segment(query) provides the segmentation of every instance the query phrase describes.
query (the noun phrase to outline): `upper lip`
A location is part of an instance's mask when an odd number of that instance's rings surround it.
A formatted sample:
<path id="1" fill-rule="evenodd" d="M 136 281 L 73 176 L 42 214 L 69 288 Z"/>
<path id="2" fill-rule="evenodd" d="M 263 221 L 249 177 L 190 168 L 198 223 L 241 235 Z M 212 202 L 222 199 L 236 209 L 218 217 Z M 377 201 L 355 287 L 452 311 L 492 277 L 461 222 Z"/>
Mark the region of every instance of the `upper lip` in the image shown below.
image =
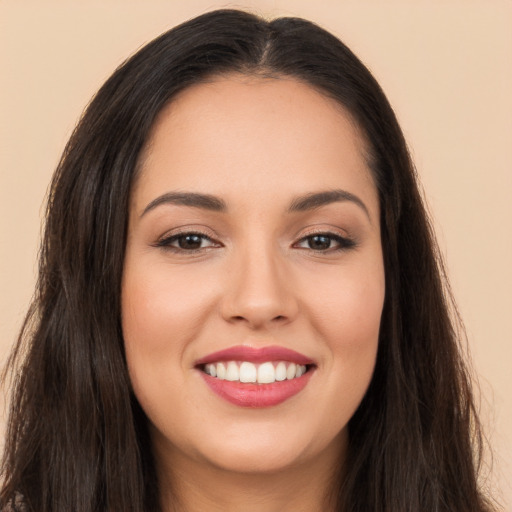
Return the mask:
<path id="1" fill-rule="evenodd" d="M 246 361 L 254 363 L 261 363 L 271 361 L 287 361 L 302 365 L 311 365 L 315 362 L 310 358 L 293 350 L 278 346 L 270 346 L 255 348 L 254 347 L 239 345 L 241 346 L 235 346 L 209 354 L 202 358 L 196 361 L 195 365 L 198 366 L 206 364 L 224 361 Z"/>

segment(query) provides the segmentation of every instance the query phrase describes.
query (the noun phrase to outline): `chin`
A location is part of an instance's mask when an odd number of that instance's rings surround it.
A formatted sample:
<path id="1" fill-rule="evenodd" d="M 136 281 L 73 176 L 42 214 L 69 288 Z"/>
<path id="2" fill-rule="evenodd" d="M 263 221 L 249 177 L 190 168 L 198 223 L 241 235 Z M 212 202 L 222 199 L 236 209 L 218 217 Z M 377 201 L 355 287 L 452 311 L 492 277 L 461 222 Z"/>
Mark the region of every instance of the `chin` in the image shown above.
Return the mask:
<path id="1" fill-rule="evenodd" d="M 222 470 L 234 473 L 247 474 L 260 474 L 277 473 L 290 468 L 300 463 L 302 456 L 301 450 L 297 447 L 285 449 L 278 449 L 274 446 L 261 447 L 260 445 L 252 445 L 254 446 L 235 447 L 229 448 L 221 453 L 212 453 L 207 455 L 209 464 Z"/>
<path id="2" fill-rule="evenodd" d="M 340 460 L 345 448 L 347 437 L 346 428 L 338 433 L 333 439 L 309 436 L 307 430 L 303 427 L 292 432 L 288 431 L 284 433 L 261 429 L 256 432 L 245 432 L 241 430 L 238 436 L 224 437 L 215 442 L 212 438 L 208 439 L 199 455 L 209 466 L 229 472 L 243 474 L 270 474 L 309 466 L 310 462 L 317 458 Z"/>

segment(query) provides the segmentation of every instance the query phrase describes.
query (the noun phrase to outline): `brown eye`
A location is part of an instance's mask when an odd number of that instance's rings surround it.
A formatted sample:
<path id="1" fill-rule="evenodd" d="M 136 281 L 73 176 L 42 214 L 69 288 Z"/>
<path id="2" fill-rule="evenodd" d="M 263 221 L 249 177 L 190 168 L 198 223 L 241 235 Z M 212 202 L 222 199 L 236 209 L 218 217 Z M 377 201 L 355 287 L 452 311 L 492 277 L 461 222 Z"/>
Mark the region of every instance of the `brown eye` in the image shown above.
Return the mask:
<path id="1" fill-rule="evenodd" d="M 326 250 L 330 248 L 332 242 L 332 238 L 326 235 L 315 235 L 307 238 L 308 248 L 315 250 Z"/>
<path id="2" fill-rule="evenodd" d="M 345 238 L 333 233 L 316 233 L 302 238 L 295 246 L 302 249 L 308 249 L 317 252 L 326 252 L 339 251 L 352 248 L 356 245 L 355 241 L 348 238 Z"/>
<path id="3" fill-rule="evenodd" d="M 159 241 L 156 245 L 165 249 L 176 251 L 191 252 L 218 246 L 219 245 L 206 235 L 199 233 L 195 233 L 180 233 L 165 238 Z"/>
<path id="4" fill-rule="evenodd" d="M 183 235 L 177 238 L 176 241 L 179 248 L 187 250 L 191 250 L 200 249 L 203 239 L 202 235 L 192 234 L 186 234 L 188 235 Z"/>

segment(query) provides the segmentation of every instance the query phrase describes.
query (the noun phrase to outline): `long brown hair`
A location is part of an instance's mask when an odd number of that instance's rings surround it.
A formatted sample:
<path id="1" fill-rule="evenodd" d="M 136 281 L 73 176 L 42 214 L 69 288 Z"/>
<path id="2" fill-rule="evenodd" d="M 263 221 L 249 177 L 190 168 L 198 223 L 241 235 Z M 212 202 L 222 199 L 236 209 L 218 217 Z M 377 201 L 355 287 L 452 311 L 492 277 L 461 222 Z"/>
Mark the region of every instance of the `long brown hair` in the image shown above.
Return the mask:
<path id="1" fill-rule="evenodd" d="M 490 511 L 477 483 L 481 437 L 468 374 L 461 353 L 458 324 L 435 240 L 418 189 L 415 172 L 399 125 L 382 90 L 366 68 L 339 39 L 306 20 L 284 17 L 269 22 L 242 11 L 220 10 L 203 15 L 174 28 L 148 44 L 117 69 L 91 101 L 65 149 L 51 184 L 36 294 L 8 366 L 14 382 L 2 471 L 4 480 L 0 496 L 0 510 L 22 503 L 27 511 L 136 512 L 159 510 L 157 484 L 144 414 L 133 395 L 125 363 L 120 316 L 120 289 L 126 238 L 129 195 L 141 152 L 157 114 L 178 92 L 213 75 L 231 72 L 295 77 L 336 100 L 349 111 L 365 135 L 370 149 L 367 157 L 379 193 L 386 280 L 386 294 L 376 368 L 368 392 L 350 422 L 350 441 L 344 476 L 337 485 L 339 512 Z"/>

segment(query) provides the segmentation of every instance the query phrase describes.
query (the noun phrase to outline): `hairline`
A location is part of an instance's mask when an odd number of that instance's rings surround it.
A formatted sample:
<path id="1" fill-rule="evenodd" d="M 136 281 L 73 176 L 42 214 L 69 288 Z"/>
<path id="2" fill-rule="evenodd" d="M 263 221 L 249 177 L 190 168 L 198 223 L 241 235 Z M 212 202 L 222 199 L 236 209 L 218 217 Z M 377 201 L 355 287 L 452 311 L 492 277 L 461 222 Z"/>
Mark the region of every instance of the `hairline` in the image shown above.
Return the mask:
<path id="1" fill-rule="evenodd" d="M 238 77 L 249 80 L 275 80 L 294 81 L 315 91 L 332 104 L 339 113 L 345 116 L 350 125 L 354 130 L 360 147 L 358 148 L 376 188 L 379 192 L 377 174 L 375 168 L 374 148 L 369 136 L 361 124 L 351 110 L 331 92 L 297 74 L 291 73 L 285 73 L 274 69 L 266 64 L 260 65 L 249 65 L 239 68 L 235 66 L 229 69 L 212 72 L 185 86 L 169 97 L 156 114 L 152 122 L 145 141 L 140 151 L 135 164 L 130 187 L 129 200 L 130 205 L 140 176 L 143 172 L 152 150 L 155 128 L 160 118 L 175 102 L 179 100 L 181 95 L 197 86 L 217 83 L 223 80 L 234 80 Z"/>

